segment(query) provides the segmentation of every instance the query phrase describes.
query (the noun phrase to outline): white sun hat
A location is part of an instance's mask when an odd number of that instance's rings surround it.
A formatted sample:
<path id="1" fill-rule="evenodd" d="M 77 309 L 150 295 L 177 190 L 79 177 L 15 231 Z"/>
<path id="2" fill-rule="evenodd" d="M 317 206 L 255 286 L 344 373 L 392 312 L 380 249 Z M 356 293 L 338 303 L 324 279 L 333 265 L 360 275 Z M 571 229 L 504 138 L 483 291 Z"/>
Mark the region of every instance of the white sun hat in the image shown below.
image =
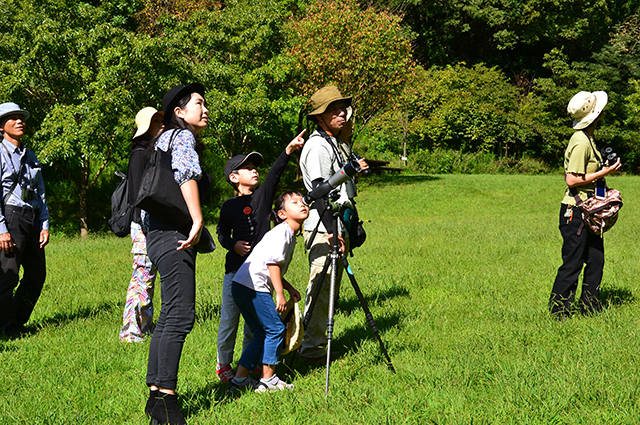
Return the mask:
<path id="1" fill-rule="evenodd" d="M 592 93 L 585 91 L 581 91 L 574 96 L 569 103 L 567 109 L 568 114 L 574 119 L 572 127 L 577 130 L 583 129 L 589 126 L 601 113 L 608 101 L 608 96 L 606 92 L 602 91 L 596 91 Z"/>
<path id="2" fill-rule="evenodd" d="M 158 113 L 162 118 L 163 114 L 163 111 L 158 111 L 152 107 L 145 107 L 136 114 L 135 121 L 137 129 L 134 138 L 138 137 L 144 134 L 149 130 L 153 117 Z"/>

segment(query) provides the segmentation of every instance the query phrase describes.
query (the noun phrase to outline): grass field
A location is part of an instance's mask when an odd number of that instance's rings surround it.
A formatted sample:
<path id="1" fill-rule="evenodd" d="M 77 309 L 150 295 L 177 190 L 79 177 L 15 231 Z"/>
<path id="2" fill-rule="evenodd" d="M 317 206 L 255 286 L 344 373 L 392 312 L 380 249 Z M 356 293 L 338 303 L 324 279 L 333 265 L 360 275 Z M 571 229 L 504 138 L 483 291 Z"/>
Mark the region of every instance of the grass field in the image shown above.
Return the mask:
<path id="1" fill-rule="evenodd" d="M 640 266 L 640 177 L 612 176 L 608 184 L 622 191 L 625 204 L 616 227 L 605 235 L 606 264 L 601 296 L 606 311 L 595 317 L 575 316 L 561 323 L 550 318 L 545 307 L 560 259 L 561 238 L 557 226 L 563 187 L 562 176 L 453 175 L 433 176 L 402 175 L 378 178 L 363 182 L 359 203 L 362 218 L 367 219 L 368 240 L 350 261 L 398 373 L 389 372 L 349 282 L 345 278 L 336 316 L 334 345 L 343 355 L 332 364 L 329 397 L 324 396 L 325 367 L 310 368 L 293 357 L 277 371 L 297 386 L 294 391 L 275 394 L 249 394 L 229 399 L 215 375 L 216 341 L 223 272 L 223 249 L 198 258 L 197 322 L 185 345 L 178 381 L 182 405 L 189 424 L 636 424 L 640 422 L 640 284 L 638 274 Z M 108 236 L 83 240 L 54 238 L 47 249 L 49 277 L 30 324 L 36 331 L 20 340 L 0 341 L 0 424 L 147 424 L 142 410 L 148 393 L 144 381 L 149 343 L 134 345 L 120 343 L 117 338 L 130 270 L 130 241 Z M 300 290 L 306 286 L 307 264 L 301 242 L 287 276 Z"/>

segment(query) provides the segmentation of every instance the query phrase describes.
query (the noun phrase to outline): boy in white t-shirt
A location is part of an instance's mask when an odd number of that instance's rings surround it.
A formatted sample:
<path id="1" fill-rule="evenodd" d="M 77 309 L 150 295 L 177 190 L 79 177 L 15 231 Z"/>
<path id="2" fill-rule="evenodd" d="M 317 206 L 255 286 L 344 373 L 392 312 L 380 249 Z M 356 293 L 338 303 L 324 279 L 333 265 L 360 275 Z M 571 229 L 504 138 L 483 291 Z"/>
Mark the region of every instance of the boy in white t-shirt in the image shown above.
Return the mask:
<path id="1" fill-rule="evenodd" d="M 284 311 L 287 300 L 284 295 L 284 288 L 296 302 L 301 299 L 300 293 L 283 278 L 294 252 L 296 241 L 295 236 L 300 230 L 304 221 L 308 216 L 309 210 L 302 200 L 302 195 L 296 191 L 291 191 L 282 195 L 276 200 L 274 209 L 271 214 L 271 218 L 277 225 L 265 235 L 255 247 L 233 278 L 232 291 L 233 298 L 241 313 L 253 333 L 253 339 L 243 352 L 238 364 L 236 375 L 229 381 L 229 391 L 250 388 L 258 392 L 291 389 L 293 385 L 280 380 L 275 374 L 275 365 L 278 360 L 284 336 L 285 327 L 278 312 Z M 263 366 L 262 377 L 258 383 L 247 375 L 261 362 Z M 275 304 L 273 297 L 275 291 Z"/>

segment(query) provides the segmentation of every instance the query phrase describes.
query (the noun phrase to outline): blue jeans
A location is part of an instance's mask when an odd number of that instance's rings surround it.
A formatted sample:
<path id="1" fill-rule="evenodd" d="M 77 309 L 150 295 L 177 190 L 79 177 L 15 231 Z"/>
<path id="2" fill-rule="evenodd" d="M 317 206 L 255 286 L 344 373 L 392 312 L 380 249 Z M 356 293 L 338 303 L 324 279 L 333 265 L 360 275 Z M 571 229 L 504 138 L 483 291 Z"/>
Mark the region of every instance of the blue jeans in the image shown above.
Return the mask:
<path id="1" fill-rule="evenodd" d="M 254 369 L 258 363 L 273 365 L 277 363 L 284 337 L 285 327 L 279 314 L 276 310 L 273 298 L 269 293 L 255 291 L 233 281 L 232 288 L 233 298 L 246 322 L 253 333 L 253 338 L 242 354 L 238 363 L 250 371 Z"/>
<path id="2" fill-rule="evenodd" d="M 176 230 L 165 229 L 154 227 L 152 222 L 147 241 L 147 249 L 149 257 L 155 265 L 160 275 L 161 291 L 161 308 L 157 324 L 150 343 L 147 377 L 147 384 L 169 389 L 175 389 L 177 384 L 177 377 L 181 353 L 186 337 L 193 327 L 195 320 L 195 270 L 196 252 L 193 248 L 177 252 L 178 240 L 184 240 L 188 238 L 188 229 Z"/>

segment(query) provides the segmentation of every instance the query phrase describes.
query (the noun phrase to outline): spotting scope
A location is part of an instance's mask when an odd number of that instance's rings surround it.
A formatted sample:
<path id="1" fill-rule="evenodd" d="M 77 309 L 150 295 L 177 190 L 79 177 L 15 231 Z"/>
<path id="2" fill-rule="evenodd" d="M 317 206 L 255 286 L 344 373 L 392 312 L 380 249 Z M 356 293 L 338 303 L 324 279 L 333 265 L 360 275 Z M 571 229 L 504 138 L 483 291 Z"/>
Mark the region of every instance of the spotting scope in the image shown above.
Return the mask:
<path id="1" fill-rule="evenodd" d="M 355 159 L 346 164 L 337 172 L 331 177 L 309 192 L 303 197 L 303 202 L 309 206 L 318 199 L 325 197 L 330 192 L 344 183 L 361 171 L 360 165 Z"/>

